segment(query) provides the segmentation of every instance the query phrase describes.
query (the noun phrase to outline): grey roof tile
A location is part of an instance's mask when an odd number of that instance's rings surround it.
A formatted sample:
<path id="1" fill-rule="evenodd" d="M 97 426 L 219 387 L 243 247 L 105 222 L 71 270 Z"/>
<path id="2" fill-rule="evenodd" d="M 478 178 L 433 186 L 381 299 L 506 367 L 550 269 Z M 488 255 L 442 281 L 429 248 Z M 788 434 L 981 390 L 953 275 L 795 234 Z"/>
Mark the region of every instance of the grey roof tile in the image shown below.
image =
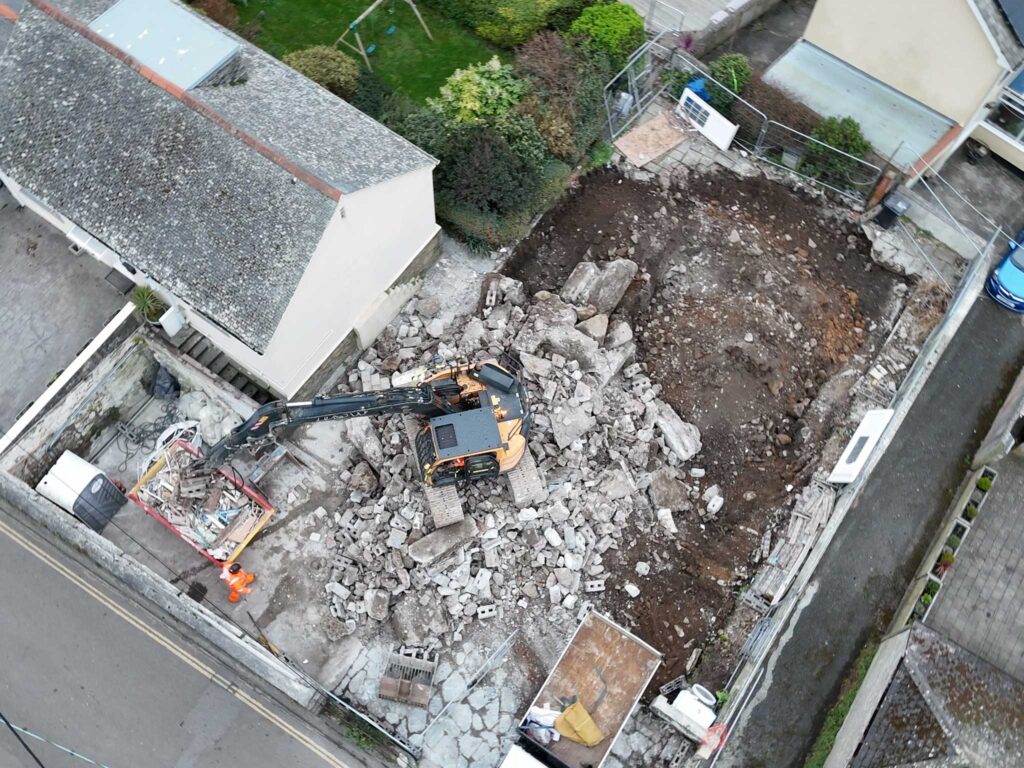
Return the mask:
<path id="1" fill-rule="evenodd" d="M 919 623 L 912 628 L 906 651 L 878 707 L 851 763 L 852 768 L 877 768 L 901 766 L 957 766 L 965 768 L 987 768 L 1024 765 L 1024 684 L 926 626 Z"/>
<path id="2" fill-rule="evenodd" d="M 292 175 L 64 25 L 30 6 L 23 11 L 0 64 L 0 168 L 51 205 L 114 249 L 129 261 L 258 351 L 265 350 L 336 205 L 334 201 L 304 184 L 295 182 Z"/>
<path id="3" fill-rule="evenodd" d="M 154 85 L 106 51 L 28 4 L 0 61 L 0 168 L 253 349 L 265 351 L 336 205 L 324 189 L 352 192 L 437 163 L 430 155 L 240 38 L 247 79 L 240 85 L 204 86 L 188 92 L 201 103 L 199 112 Z M 56 8 L 86 25 L 113 4 L 113 0 L 50 0 Z M 248 143 L 234 134 L 236 129 L 255 140 Z"/>

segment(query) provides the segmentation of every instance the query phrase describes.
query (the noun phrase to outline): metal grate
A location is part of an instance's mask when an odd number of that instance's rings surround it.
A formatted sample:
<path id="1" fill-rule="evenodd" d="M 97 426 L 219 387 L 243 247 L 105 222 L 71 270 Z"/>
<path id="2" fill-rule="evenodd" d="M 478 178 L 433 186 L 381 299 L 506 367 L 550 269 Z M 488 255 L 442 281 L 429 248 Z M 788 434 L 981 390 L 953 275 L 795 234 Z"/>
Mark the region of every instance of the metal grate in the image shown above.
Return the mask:
<path id="1" fill-rule="evenodd" d="M 444 450 L 456 447 L 458 443 L 455 426 L 451 424 L 444 424 L 436 427 L 435 432 L 437 444 L 439 450 Z"/>

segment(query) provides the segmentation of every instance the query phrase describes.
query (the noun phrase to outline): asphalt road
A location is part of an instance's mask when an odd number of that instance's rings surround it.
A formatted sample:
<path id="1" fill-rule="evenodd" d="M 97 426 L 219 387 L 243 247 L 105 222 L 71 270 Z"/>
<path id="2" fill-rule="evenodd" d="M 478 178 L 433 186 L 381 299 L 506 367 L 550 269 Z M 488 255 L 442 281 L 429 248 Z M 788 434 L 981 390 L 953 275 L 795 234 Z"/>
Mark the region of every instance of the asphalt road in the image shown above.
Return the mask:
<path id="1" fill-rule="evenodd" d="M 95 577 L 85 564 L 61 554 L 31 531 L 0 502 L 0 710 L 9 721 L 71 749 L 108 768 L 238 768 L 355 768 L 364 764 L 350 760 L 306 722 L 241 682 L 236 674 Z M 40 762 L 35 762 L 10 731 L 0 723 L 0 767 L 11 768 L 86 768 L 90 764 L 31 738 L 24 739 Z"/>
<path id="2" fill-rule="evenodd" d="M 977 447 L 1024 360 L 1024 326 L 1020 317 L 1001 308 L 984 296 L 978 299 L 922 389 L 881 461 L 865 484 L 861 496 L 849 510 L 808 588 L 814 591 L 772 659 L 754 702 L 735 729 L 715 768 L 783 768 L 801 765 L 836 697 L 845 674 L 872 631 L 887 625 L 938 527 L 954 490 L 966 471 L 963 461 Z"/>

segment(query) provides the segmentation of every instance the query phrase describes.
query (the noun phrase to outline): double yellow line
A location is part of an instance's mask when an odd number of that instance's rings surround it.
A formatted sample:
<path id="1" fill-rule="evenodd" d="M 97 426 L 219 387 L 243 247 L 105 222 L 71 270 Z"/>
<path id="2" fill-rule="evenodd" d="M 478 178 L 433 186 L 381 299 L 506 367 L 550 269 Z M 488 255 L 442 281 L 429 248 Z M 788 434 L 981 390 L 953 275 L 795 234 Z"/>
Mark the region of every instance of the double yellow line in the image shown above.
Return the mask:
<path id="1" fill-rule="evenodd" d="M 129 624 L 166 649 L 183 662 L 233 696 L 265 719 L 279 728 L 333 768 L 354 768 L 343 762 L 258 701 L 167 637 L 153 629 L 22 535 L 0 519 L 0 531 L 28 552 L 73 583 L 100 603 L 118 615 Z"/>

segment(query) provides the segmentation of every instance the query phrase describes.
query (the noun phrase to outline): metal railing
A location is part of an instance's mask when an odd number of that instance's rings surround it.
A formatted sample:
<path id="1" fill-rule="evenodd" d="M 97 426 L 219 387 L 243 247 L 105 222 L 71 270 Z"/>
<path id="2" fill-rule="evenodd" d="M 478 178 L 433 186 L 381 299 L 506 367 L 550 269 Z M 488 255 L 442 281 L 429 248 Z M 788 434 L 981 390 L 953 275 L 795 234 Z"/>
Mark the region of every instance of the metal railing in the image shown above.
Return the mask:
<path id="1" fill-rule="evenodd" d="M 753 103 L 713 76 L 707 66 L 684 49 L 678 33 L 666 31 L 640 46 L 623 69 L 604 87 L 609 136 L 614 140 L 633 124 L 661 95 L 668 93 L 676 99 L 681 84 L 696 78 L 703 79 L 714 108 L 739 127 L 733 143 L 749 152 L 756 159 L 835 192 L 861 204 L 867 201 L 883 175 L 883 167 L 834 147 L 771 118 Z M 670 91 L 669 83 L 674 81 L 676 88 Z"/>

